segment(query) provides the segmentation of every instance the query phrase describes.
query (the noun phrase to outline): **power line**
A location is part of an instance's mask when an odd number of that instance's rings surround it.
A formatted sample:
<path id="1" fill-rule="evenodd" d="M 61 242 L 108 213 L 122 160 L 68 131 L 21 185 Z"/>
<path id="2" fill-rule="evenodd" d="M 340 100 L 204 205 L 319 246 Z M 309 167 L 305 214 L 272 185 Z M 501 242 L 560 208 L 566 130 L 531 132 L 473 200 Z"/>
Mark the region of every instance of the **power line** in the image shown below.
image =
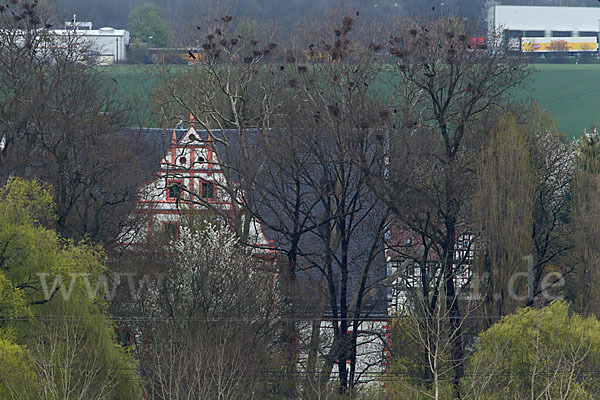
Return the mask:
<path id="1" fill-rule="evenodd" d="M 248 317 L 168 317 L 146 316 L 132 316 L 120 317 L 116 316 L 90 315 L 47 314 L 49 315 L 24 315 L 20 316 L 0 315 L 0 321 L 18 321 L 29 322 L 33 320 L 50 321 L 63 320 L 67 319 L 74 320 L 111 320 L 114 322 L 264 322 L 267 320 L 287 322 L 311 322 L 320 321 L 324 322 L 341 321 L 354 321 L 356 318 L 346 317 L 333 317 L 329 316 L 317 317 L 266 317 L 262 316 Z M 356 319 L 360 322 L 386 322 L 392 320 L 447 320 L 500 319 L 514 315 L 509 315 L 468 315 L 460 317 L 452 317 L 447 315 L 437 316 L 390 315 L 388 316 L 362 316 Z M 583 317 L 595 316 L 595 314 L 577 314 Z"/>
<path id="2" fill-rule="evenodd" d="M 317 376 L 334 376 L 339 374 L 339 372 L 324 372 L 319 370 L 313 371 L 308 371 L 300 369 L 296 370 L 247 369 L 244 369 L 245 373 L 250 374 L 283 376 L 287 375 L 296 376 L 316 375 Z M 509 377 L 532 376 L 532 371 L 505 371 L 475 372 L 465 373 L 463 378 L 474 378 L 494 376 L 501 377 Z M 404 377 L 411 377 L 415 375 L 408 372 L 363 371 L 359 371 L 355 374 L 377 379 L 394 379 Z M 579 370 L 574 373 L 568 365 L 563 368 L 557 367 L 556 371 L 554 368 L 539 369 L 539 374 L 551 369 L 554 376 L 568 375 L 569 376 L 573 374 L 577 376 L 585 375 L 590 376 L 600 375 L 600 369 Z M 136 376 L 143 375 L 152 375 L 152 368 L 148 367 L 94 367 L 93 370 L 128 371 Z M 58 365 L 44 364 L 43 368 L 66 369 L 76 371 L 87 371 L 87 368 L 75 367 L 71 365 Z M 205 367 L 195 368 L 186 367 L 185 371 L 199 371 L 206 372 L 209 368 Z M 447 380 L 453 380 L 450 376 Z"/>

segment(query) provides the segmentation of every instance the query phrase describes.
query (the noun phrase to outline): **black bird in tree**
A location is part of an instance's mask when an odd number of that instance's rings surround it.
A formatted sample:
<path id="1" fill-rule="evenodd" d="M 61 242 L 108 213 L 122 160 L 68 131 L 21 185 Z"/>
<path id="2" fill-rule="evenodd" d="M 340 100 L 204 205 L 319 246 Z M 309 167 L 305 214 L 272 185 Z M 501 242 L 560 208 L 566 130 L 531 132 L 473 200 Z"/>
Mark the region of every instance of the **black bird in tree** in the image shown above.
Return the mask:
<path id="1" fill-rule="evenodd" d="M 191 50 L 188 50 L 188 53 L 191 58 L 195 60 L 196 58 L 196 57 Z"/>

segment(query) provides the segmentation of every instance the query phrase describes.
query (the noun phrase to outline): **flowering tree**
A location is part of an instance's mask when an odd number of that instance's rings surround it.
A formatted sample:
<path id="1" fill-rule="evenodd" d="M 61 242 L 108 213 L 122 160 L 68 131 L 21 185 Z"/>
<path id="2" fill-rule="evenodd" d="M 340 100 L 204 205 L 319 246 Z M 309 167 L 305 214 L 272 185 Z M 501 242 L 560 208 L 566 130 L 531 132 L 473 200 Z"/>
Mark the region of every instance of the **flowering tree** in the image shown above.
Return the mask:
<path id="1" fill-rule="evenodd" d="M 262 385 L 269 381 L 267 372 L 277 373 L 273 366 L 278 350 L 278 320 L 276 312 L 280 295 L 277 277 L 266 269 L 267 264 L 240 244 L 238 238 L 227 228 L 210 224 L 200 227 L 183 227 L 178 242 L 167 245 L 162 254 L 169 254 L 159 262 L 164 266 L 165 278 L 161 287 L 146 292 L 139 300 L 148 324 L 142 324 L 143 342 L 138 346 L 143 373 L 148 382 L 146 389 L 149 398 L 171 399 L 188 398 L 262 398 Z"/>

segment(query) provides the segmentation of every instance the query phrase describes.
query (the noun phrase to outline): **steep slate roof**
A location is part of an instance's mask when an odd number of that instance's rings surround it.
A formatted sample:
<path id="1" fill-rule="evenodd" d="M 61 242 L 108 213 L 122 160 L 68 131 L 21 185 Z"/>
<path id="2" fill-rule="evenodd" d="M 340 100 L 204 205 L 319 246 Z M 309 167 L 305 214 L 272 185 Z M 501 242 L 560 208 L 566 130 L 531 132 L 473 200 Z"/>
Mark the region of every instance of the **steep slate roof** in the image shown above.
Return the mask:
<path id="1" fill-rule="evenodd" d="M 141 158 L 145 159 L 146 163 L 154 175 L 160 170 L 160 161 L 171 145 L 172 135 L 175 131 L 178 141 L 183 137 L 187 129 L 174 129 L 152 128 L 140 128 L 133 127 L 129 128 L 125 128 L 118 134 L 122 137 L 126 137 L 131 141 L 131 145 L 140 150 L 138 153 Z"/>

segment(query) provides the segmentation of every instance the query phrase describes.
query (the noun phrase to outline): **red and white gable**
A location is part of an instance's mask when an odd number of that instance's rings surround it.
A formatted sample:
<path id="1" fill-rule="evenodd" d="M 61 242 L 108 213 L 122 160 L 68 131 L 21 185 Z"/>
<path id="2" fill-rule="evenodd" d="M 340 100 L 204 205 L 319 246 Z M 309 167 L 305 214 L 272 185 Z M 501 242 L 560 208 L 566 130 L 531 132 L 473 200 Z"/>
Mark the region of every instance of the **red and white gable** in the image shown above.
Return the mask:
<path id="1" fill-rule="evenodd" d="M 239 204 L 243 192 L 241 188 L 233 187 L 237 190 L 223 190 L 228 187 L 219 157 L 209 135 L 204 140 L 192 124 L 178 141 L 175 130 L 173 132 L 170 146 L 161 161 L 157 178 L 139 189 L 139 211 L 148 215 L 147 230 L 129 237 L 128 243 L 144 243 L 156 231 L 177 236 L 182 222 L 182 216 L 197 214 L 233 214 L 234 200 Z M 267 238 L 260 223 L 253 219 L 250 224 L 249 241 L 253 245 L 267 249 L 271 249 L 271 243 Z M 239 194 L 236 200 L 231 198 L 231 192 Z"/>

